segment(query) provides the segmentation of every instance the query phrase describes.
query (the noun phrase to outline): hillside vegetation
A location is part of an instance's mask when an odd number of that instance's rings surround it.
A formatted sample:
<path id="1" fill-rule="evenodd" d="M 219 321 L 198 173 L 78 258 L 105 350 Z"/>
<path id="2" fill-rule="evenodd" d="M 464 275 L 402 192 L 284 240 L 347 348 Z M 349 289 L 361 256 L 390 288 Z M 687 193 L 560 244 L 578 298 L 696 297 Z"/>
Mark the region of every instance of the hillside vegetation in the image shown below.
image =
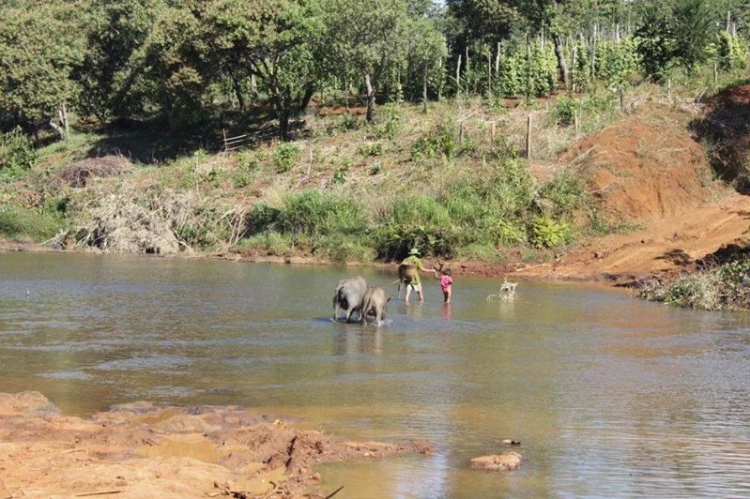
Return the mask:
<path id="1" fill-rule="evenodd" d="M 747 7 L 716 0 L 494 2 L 450 1 L 444 6 L 419 1 L 355 2 L 328 0 L 250 2 L 245 0 L 96 2 L 92 1 L 37 3 L 17 0 L 1 12 L 0 81 L 0 235 L 10 240 L 46 243 L 58 247 L 130 253 L 235 253 L 246 256 L 307 256 L 337 262 L 399 259 L 412 247 L 437 258 L 499 262 L 542 262 L 556 260 L 577 244 L 607 234 L 633 230 L 653 219 L 676 215 L 721 196 L 726 185 L 746 190 L 747 178 L 742 102 L 733 107 L 717 92 L 740 82 L 747 72 Z M 60 35 L 53 43 L 46 34 L 51 25 Z"/>

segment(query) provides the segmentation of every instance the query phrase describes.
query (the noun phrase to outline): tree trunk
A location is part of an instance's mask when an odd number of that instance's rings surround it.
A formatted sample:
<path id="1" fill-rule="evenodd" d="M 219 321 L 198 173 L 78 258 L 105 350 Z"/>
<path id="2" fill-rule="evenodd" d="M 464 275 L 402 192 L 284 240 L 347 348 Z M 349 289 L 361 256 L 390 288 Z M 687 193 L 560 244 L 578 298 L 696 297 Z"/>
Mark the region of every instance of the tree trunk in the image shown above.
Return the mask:
<path id="1" fill-rule="evenodd" d="M 573 74 L 577 76 L 578 68 L 578 45 L 576 44 L 577 45 L 573 45 L 572 52 L 572 62 L 571 60 Z M 572 88 L 573 92 L 577 91 L 576 85 L 574 84 L 573 83 Z"/>
<path id="2" fill-rule="evenodd" d="M 460 94 L 461 84 L 460 72 L 461 68 L 462 56 L 459 54 L 457 62 L 456 71 L 456 80 L 457 94 Z"/>
<path id="3" fill-rule="evenodd" d="M 280 133 L 282 140 L 287 141 L 291 140 L 290 129 L 290 113 L 288 109 L 281 109 L 279 112 L 279 121 Z"/>
<path id="4" fill-rule="evenodd" d="M 570 81 L 568 68 L 563 49 L 561 39 L 559 35 L 556 34 L 552 36 L 554 45 L 554 49 L 557 57 L 559 70 L 566 90 L 570 90 Z"/>
<path id="5" fill-rule="evenodd" d="M 251 101 L 254 101 L 253 102 L 257 100 L 258 96 L 257 84 L 255 74 L 250 75 L 250 87 Z"/>
<path id="6" fill-rule="evenodd" d="M 498 42 L 497 45 L 497 51 L 495 61 L 495 74 L 496 78 L 500 76 L 499 75 L 501 56 L 502 42 Z"/>
<path id="7" fill-rule="evenodd" d="M 488 83 L 487 96 L 489 99 L 492 95 L 492 64 L 491 49 L 487 54 L 487 79 Z"/>
<path id="8" fill-rule="evenodd" d="M 428 85 L 427 68 L 424 68 L 423 83 L 423 109 L 425 113 L 427 111 L 428 89 Z"/>
<path id="9" fill-rule="evenodd" d="M 61 126 L 56 123 L 55 123 L 54 119 L 50 119 L 49 121 L 49 125 L 55 130 L 55 132 L 59 135 L 60 139 L 65 139 L 65 135 L 64 130 Z M 38 141 L 38 137 L 37 135 L 37 139 Z"/>
<path id="10" fill-rule="evenodd" d="M 368 122 L 372 122 L 374 117 L 375 95 L 374 89 L 371 83 L 370 75 L 368 73 L 365 77 L 365 81 L 367 92 L 367 104 L 366 119 Z"/>
<path id="11" fill-rule="evenodd" d="M 245 100 L 239 80 L 236 77 L 232 76 L 232 82 L 234 91 L 236 96 L 238 100 L 240 111 L 244 112 L 246 108 L 246 104 Z"/>

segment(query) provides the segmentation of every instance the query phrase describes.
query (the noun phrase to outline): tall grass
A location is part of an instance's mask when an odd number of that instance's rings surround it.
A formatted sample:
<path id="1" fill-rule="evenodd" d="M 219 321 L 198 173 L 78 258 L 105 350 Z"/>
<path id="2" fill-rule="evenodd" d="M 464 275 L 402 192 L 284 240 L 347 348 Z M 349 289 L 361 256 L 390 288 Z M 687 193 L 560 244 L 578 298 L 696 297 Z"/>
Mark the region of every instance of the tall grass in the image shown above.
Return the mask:
<path id="1" fill-rule="evenodd" d="M 417 247 L 422 254 L 450 258 L 458 256 L 495 255 L 499 246 L 532 244 L 537 247 L 552 247 L 570 242 L 572 235 L 571 227 L 566 221 L 576 210 L 585 206 L 587 198 L 583 193 L 583 185 L 564 175 L 540 187 L 519 160 L 507 160 L 475 172 L 465 172 L 451 183 L 425 194 L 407 192 L 396 195 L 376 209 L 350 194 L 315 190 L 286 194 L 277 208 L 257 204 L 247 219 L 247 234 L 258 242 L 269 239 L 257 239 L 260 234 L 279 233 L 318 254 L 340 261 L 351 259 L 371 259 L 376 255 L 386 260 L 402 258 L 412 248 Z"/>
<path id="2" fill-rule="evenodd" d="M 64 224 L 63 220 L 57 216 L 26 208 L 14 206 L 0 207 L 0 235 L 9 238 L 17 240 L 27 238 L 35 242 L 41 242 L 51 238 L 60 231 Z"/>

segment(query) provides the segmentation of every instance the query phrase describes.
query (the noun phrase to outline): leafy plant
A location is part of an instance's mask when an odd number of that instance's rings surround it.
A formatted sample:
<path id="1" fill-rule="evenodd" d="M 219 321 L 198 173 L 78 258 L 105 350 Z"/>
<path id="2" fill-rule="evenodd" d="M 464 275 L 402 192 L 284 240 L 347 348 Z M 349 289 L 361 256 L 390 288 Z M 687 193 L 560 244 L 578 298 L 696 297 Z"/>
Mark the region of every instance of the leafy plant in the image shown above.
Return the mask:
<path id="1" fill-rule="evenodd" d="M 529 241 L 537 248 L 552 248 L 566 244 L 572 240 L 572 234 L 571 227 L 566 223 L 556 221 L 546 216 L 536 217 L 530 227 Z"/>
<path id="2" fill-rule="evenodd" d="M 33 142 L 18 126 L 10 132 L 0 135 L 0 173 L 4 176 L 14 176 L 22 171 L 30 169 L 34 165 L 36 158 L 36 154 Z"/>
<path id="3" fill-rule="evenodd" d="M 276 167 L 279 172 L 288 172 L 294 167 L 300 153 L 299 148 L 293 144 L 284 143 L 278 146 L 278 147 L 273 154 L 273 161 Z"/>
<path id="4" fill-rule="evenodd" d="M 575 115 L 579 108 L 579 105 L 577 101 L 566 96 L 562 96 L 556 101 L 551 114 L 554 121 L 558 124 L 564 126 L 569 126 L 573 124 L 575 120 Z"/>
<path id="5" fill-rule="evenodd" d="M 335 185 L 341 185 L 345 183 L 346 183 L 347 177 L 346 173 L 342 171 L 337 171 L 333 176 L 331 182 Z"/>

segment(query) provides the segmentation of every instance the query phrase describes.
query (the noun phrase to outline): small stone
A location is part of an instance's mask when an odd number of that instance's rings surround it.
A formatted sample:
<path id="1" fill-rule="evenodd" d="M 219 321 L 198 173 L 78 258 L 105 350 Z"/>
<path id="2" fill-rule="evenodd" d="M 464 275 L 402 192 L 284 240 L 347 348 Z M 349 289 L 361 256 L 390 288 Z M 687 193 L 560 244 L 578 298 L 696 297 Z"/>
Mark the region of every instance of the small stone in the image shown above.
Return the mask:
<path id="1" fill-rule="evenodd" d="M 500 442 L 505 445 L 517 446 L 522 444 L 520 443 L 522 442 L 514 440 L 510 439 L 504 439 Z"/>
<path id="2" fill-rule="evenodd" d="M 503 471 L 514 470 L 520 467 L 522 456 L 516 452 L 511 451 L 498 455 L 493 455 L 477 457 L 471 460 L 471 468 L 491 471 Z"/>

